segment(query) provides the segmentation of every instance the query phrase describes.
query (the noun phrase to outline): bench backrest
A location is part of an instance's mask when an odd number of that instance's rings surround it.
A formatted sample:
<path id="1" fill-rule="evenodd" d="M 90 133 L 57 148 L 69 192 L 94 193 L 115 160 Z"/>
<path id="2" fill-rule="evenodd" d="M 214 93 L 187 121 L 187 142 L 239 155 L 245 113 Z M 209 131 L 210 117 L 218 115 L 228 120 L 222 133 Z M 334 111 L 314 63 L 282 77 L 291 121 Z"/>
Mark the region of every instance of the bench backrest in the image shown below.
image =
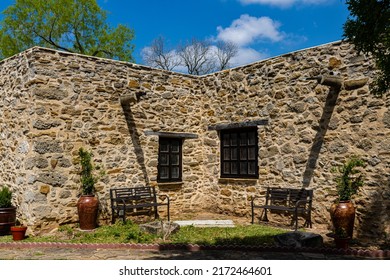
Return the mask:
<path id="1" fill-rule="evenodd" d="M 288 188 L 279 188 L 269 187 L 267 189 L 266 200 L 266 204 L 271 205 L 281 205 L 289 207 L 294 207 L 297 201 L 302 200 L 312 200 L 313 194 L 313 190 L 309 190 L 301 188 L 302 189 Z M 302 204 L 298 207 L 306 207 L 308 204 Z M 309 207 L 311 206 L 311 202 L 309 202 Z"/>
<path id="2" fill-rule="evenodd" d="M 147 187 L 142 187 L 122 188 L 118 188 L 110 189 L 110 198 L 119 202 L 122 200 L 129 201 L 146 201 L 144 202 L 150 201 L 155 202 L 156 200 L 156 194 L 155 189 L 154 187 L 146 186 Z"/>

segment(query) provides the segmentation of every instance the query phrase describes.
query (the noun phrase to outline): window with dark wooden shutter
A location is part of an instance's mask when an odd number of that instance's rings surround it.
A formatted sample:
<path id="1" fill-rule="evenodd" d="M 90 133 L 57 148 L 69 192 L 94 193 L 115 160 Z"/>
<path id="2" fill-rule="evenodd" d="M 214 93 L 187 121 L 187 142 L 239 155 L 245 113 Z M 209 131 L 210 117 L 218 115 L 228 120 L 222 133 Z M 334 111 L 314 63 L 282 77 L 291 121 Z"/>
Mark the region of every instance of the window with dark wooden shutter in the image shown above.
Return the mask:
<path id="1" fill-rule="evenodd" d="M 182 179 L 182 138 L 159 138 L 159 146 L 158 169 L 158 182 L 180 182 Z"/>
<path id="2" fill-rule="evenodd" d="M 251 128 L 228 130 L 221 130 L 221 177 L 228 178 L 258 178 L 258 149 L 257 128 Z"/>

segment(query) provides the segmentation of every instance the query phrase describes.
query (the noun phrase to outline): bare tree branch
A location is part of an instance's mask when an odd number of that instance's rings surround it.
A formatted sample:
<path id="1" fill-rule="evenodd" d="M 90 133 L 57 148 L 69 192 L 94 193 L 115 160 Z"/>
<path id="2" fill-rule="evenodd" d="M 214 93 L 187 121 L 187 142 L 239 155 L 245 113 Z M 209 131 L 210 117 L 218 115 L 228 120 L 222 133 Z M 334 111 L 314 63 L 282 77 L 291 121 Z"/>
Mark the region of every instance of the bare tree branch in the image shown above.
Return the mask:
<path id="1" fill-rule="evenodd" d="M 170 71 L 181 64 L 181 60 L 174 50 L 166 50 L 166 43 L 164 38 L 160 36 L 153 41 L 150 47 L 144 50 L 142 54 L 144 62 L 148 65 L 154 67 L 161 69 L 169 70 Z"/>
<path id="2" fill-rule="evenodd" d="M 184 45 L 179 47 L 178 55 L 181 57 L 185 67 L 187 68 L 189 74 L 198 75 L 203 75 L 212 72 L 215 68 L 215 63 L 213 59 L 210 59 L 211 51 L 211 46 L 205 41 L 201 41 L 196 39 L 192 39 L 192 40 Z"/>
<path id="3" fill-rule="evenodd" d="M 232 42 L 224 42 L 220 41 L 217 45 L 216 57 L 218 61 L 218 70 L 220 71 L 229 68 L 229 63 L 232 58 L 237 55 L 238 51 L 238 46 Z"/>

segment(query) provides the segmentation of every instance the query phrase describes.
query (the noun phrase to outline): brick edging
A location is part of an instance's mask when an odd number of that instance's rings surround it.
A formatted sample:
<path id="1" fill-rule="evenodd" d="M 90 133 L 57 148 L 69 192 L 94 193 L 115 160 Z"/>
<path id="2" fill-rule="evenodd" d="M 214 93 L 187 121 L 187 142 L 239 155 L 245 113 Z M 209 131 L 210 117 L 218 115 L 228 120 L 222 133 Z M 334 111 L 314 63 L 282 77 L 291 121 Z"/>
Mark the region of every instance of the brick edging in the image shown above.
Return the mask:
<path id="1" fill-rule="evenodd" d="M 23 249 L 34 248 L 63 248 L 86 249 L 121 249 L 144 250 L 166 251 L 173 250 L 189 251 L 193 252 L 200 251 L 220 251 L 224 250 L 237 251 L 280 252 L 281 253 L 314 253 L 328 255 L 343 255 L 379 259 L 390 259 L 390 250 L 380 250 L 358 249 L 351 248 L 347 249 L 343 249 L 324 247 L 303 247 L 299 248 L 293 247 L 242 245 L 208 245 L 186 244 L 149 244 L 111 243 L 76 243 L 54 242 L 0 242 L 0 248 L 6 249 L 19 248 Z"/>

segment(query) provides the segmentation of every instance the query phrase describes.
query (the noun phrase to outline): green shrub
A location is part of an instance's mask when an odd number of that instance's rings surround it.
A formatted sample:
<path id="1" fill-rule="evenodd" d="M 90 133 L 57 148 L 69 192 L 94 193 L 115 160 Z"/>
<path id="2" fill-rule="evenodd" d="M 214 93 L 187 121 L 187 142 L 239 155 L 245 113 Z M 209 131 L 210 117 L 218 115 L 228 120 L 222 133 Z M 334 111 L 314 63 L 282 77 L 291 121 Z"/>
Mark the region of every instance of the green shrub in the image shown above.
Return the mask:
<path id="1" fill-rule="evenodd" d="M 0 208 L 8 208 L 12 206 L 12 193 L 9 189 L 9 188 L 5 186 L 4 185 L 0 191 Z"/>
<path id="2" fill-rule="evenodd" d="M 365 162 L 361 159 L 356 156 L 354 156 L 347 160 L 342 166 L 335 168 L 331 171 L 339 174 L 335 179 L 337 186 L 337 192 L 339 197 L 339 201 L 346 201 L 351 200 L 351 197 L 358 192 L 359 188 L 363 186 L 364 182 L 364 178 L 360 173 L 362 171 L 356 168 L 361 167 L 365 167 Z"/>

